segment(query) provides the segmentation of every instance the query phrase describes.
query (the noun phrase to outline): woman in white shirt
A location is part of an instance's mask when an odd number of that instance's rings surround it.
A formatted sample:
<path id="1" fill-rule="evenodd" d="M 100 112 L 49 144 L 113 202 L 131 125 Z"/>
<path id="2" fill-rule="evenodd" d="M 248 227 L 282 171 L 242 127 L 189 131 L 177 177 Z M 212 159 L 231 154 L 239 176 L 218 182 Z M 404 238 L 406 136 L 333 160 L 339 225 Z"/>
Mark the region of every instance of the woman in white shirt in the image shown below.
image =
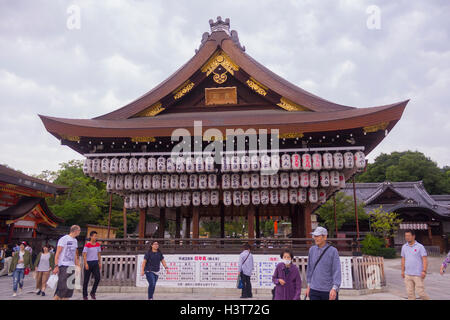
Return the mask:
<path id="1" fill-rule="evenodd" d="M 46 283 L 50 275 L 50 271 L 54 268 L 54 254 L 50 252 L 48 246 L 44 245 L 41 251 L 37 257 L 34 264 L 36 284 L 36 294 L 39 295 L 45 296 Z"/>

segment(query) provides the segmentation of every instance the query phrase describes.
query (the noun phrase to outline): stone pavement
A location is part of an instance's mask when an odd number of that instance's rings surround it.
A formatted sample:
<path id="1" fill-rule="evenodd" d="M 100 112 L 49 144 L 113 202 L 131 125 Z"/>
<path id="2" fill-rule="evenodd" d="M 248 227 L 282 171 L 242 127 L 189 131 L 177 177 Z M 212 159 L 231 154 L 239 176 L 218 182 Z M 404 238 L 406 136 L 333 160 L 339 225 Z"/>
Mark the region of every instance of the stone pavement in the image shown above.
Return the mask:
<path id="1" fill-rule="evenodd" d="M 403 281 L 400 275 L 400 259 L 385 259 L 385 272 L 387 280 L 387 286 L 383 292 L 361 295 L 351 295 L 345 292 L 340 293 L 340 300 L 402 300 L 406 299 L 406 294 Z M 450 274 L 439 275 L 439 268 L 443 258 L 430 257 L 429 260 L 430 265 L 427 277 L 425 281 L 425 287 L 426 291 L 431 298 L 435 300 L 450 300 Z M 240 290 L 214 290 L 213 292 L 191 293 L 170 293 L 162 289 L 157 287 L 155 293 L 155 300 L 239 300 Z M 12 277 L 0 276 L 0 300 L 52 300 L 54 291 L 48 288 L 45 297 L 38 296 L 34 293 L 35 289 L 35 280 L 30 276 L 25 277 L 23 293 L 16 297 L 12 297 Z M 124 293 L 100 292 L 105 290 L 100 287 L 97 296 L 98 300 L 145 300 L 147 297 L 145 291 Z M 254 294 L 254 298 L 241 301 L 256 300 L 267 300 L 271 299 L 271 294 L 267 292 Z M 80 292 L 75 292 L 72 300 L 81 300 L 82 297 Z"/>

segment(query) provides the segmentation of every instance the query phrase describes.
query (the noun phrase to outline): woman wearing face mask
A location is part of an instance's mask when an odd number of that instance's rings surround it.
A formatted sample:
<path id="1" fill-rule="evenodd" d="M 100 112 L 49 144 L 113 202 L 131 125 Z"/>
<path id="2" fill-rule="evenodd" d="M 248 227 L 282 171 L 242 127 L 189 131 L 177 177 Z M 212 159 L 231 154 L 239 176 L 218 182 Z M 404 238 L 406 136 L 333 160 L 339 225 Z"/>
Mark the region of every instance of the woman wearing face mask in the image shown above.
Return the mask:
<path id="1" fill-rule="evenodd" d="M 299 269 L 296 265 L 292 263 L 293 255 L 289 250 L 285 250 L 279 255 L 283 260 L 277 266 L 273 275 L 272 279 L 275 286 L 274 300 L 299 300 L 301 292 L 301 279 Z"/>

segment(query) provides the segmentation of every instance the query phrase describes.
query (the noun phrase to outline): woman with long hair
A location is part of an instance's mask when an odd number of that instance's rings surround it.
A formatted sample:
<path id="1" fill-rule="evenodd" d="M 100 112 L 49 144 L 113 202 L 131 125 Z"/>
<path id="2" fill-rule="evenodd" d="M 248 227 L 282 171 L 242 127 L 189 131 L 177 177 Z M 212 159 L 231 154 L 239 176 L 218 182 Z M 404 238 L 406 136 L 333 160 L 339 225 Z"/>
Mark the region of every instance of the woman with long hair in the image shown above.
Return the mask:
<path id="1" fill-rule="evenodd" d="M 36 290 L 37 290 L 36 294 L 39 295 L 45 296 L 46 283 L 50 275 L 50 271 L 54 268 L 55 262 L 53 253 L 49 252 L 49 248 L 48 245 L 44 245 L 41 251 L 38 255 L 35 261 L 34 266 L 35 273 L 36 277 Z"/>
<path id="2" fill-rule="evenodd" d="M 149 284 L 148 291 L 148 299 L 153 301 L 153 296 L 158 278 L 159 277 L 158 273 L 160 270 L 160 264 L 162 263 L 166 271 L 168 268 L 163 255 L 159 248 L 159 243 L 156 241 L 152 241 L 150 250 L 145 254 L 143 262 L 141 268 L 141 276 L 145 275 Z"/>

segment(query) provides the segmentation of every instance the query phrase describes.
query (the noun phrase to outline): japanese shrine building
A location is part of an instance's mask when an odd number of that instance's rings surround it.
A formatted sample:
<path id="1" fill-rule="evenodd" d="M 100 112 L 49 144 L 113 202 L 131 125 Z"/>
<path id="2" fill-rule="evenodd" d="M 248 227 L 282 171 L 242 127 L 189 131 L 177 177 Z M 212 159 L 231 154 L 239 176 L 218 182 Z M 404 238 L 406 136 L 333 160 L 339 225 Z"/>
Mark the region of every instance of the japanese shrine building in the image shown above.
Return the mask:
<path id="1" fill-rule="evenodd" d="M 139 235 L 144 238 L 146 215 L 159 217 L 162 227 L 166 219 L 176 220 L 178 237 L 183 218 L 187 221 L 186 237 L 190 235 L 191 221 L 193 238 L 199 238 L 199 219 L 218 218 L 221 222 L 221 236 L 224 237 L 224 220 L 239 216 L 248 217 L 248 238 L 259 237 L 259 222 L 261 217 L 285 217 L 292 220 L 292 237 L 307 237 L 311 231 L 311 216 L 316 208 L 338 190 L 358 171 L 364 170 L 366 157 L 386 136 L 400 119 L 409 100 L 381 106 L 358 108 L 334 103 L 312 94 L 281 78 L 250 57 L 240 43 L 236 30 L 230 31 L 230 22 L 217 17 L 217 21 L 210 20 L 211 33 L 205 32 L 194 56 L 158 86 L 123 107 L 92 119 L 69 119 L 40 115 L 46 129 L 65 145 L 86 157 L 84 173 L 107 183 L 108 191 L 122 195 L 126 208 L 141 210 Z"/>

